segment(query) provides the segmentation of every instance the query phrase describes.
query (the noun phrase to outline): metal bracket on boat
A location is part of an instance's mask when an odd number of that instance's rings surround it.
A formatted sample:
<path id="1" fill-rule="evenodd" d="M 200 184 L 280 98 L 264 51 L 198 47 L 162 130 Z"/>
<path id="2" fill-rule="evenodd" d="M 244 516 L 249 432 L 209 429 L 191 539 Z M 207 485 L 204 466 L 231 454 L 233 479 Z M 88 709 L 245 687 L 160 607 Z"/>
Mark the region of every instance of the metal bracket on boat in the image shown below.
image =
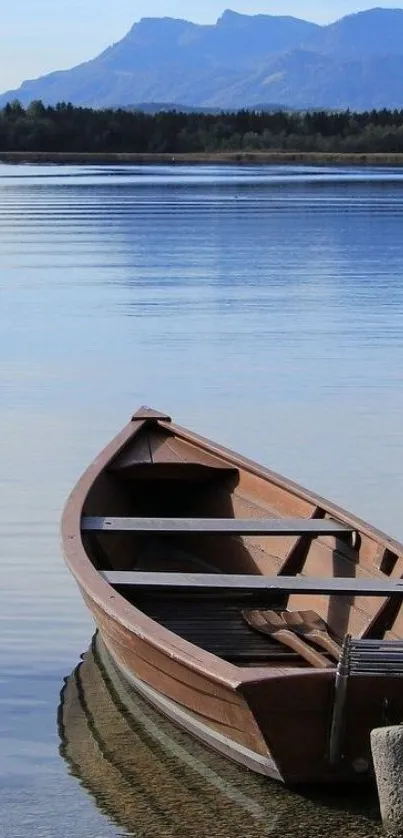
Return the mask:
<path id="1" fill-rule="evenodd" d="M 350 546 L 358 553 L 360 549 L 361 545 L 361 536 L 358 530 L 354 529 L 351 534 L 350 539 Z"/>
<path id="2" fill-rule="evenodd" d="M 349 679 L 355 676 L 398 676 L 403 677 L 403 641 L 399 640 L 394 641 L 366 639 L 352 639 L 348 633 L 344 640 L 336 673 L 335 690 L 329 745 L 329 760 L 332 765 L 343 759 L 342 746 L 345 717 L 345 709 Z"/>
<path id="3" fill-rule="evenodd" d="M 344 729 L 345 715 L 345 709 L 350 668 L 351 635 L 347 634 L 344 640 L 336 672 L 335 687 L 333 710 L 330 733 L 329 748 L 329 762 L 333 765 L 342 760 L 342 745 Z"/>

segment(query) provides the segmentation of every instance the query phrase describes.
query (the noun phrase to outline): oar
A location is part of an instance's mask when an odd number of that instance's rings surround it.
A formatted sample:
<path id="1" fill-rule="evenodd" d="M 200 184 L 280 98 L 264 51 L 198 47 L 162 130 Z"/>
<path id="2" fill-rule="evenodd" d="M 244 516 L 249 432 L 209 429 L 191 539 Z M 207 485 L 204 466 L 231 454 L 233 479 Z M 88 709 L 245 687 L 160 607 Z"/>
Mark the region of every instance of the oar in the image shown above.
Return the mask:
<path id="1" fill-rule="evenodd" d="M 281 612 L 281 615 L 284 619 L 286 624 L 292 631 L 301 636 L 305 637 L 328 652 L 333 657 L 337 660 L 340 658 L 341 648 L 330 636 L 327 630 L 327 626 L 325 622 L 317 613 L 312 610 L 305 611 Z"/>
<path id="2" fill-rule="evenodd" d="M 328 668 L 334 665 L 321 654 L 313 649 L 292 631 L 287 626 L 286 622 L 279 612 L 254 609 L 242 611 L 245 620 L 251 627 L 264 634 L 271 635 L 274 639 L 298 652 L 300 656 L 317 668 Z"/>

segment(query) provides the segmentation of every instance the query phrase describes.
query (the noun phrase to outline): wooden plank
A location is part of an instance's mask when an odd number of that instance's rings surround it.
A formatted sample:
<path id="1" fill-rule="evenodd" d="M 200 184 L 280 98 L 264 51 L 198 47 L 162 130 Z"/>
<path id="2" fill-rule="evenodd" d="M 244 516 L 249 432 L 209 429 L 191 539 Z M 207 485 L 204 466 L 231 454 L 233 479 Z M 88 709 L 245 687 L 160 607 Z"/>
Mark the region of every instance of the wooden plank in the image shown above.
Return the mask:
<path id="1" fill-rule="evenodd" d="M 246 534 L 251 535 L 303 535 L 307 534 L 313 537 L 320 535 L 328 535 L 343 536 L 352 534 L 354 530 L 349 526 L 329 519 L 271 518 L 252 518 L 248 519 L 226 518 L 155 518 L 133 517 L 105 517 L 83 516 L 81 523 L 81 529 L 85 531 L 134 531 L 138 533 L 150 533 L 167 534 L 186 533 L 234 535 Z"/>
<path id="2" fill-rule="evenodd" d="M 340 577 L 327 578 L 317 578 L 298 576 L 289 577 L 283 576 L 269 576 L 234 574 L 183 573 L 128 571 L 100 571 L 101 577 L 114 586 L 133 586 L 139 589 L 170 590 L 180 590 L 181 593 L 186 592 L 230 591 L 237 590 L 246 593 L 265 592 L 274 593 L 278 592 L 311 594 L 316 593 L 354 596 L 359 594 L 369 596 L 403 596 L 403 579 L 393 582 L 376 579 L 360 579 Z"/>

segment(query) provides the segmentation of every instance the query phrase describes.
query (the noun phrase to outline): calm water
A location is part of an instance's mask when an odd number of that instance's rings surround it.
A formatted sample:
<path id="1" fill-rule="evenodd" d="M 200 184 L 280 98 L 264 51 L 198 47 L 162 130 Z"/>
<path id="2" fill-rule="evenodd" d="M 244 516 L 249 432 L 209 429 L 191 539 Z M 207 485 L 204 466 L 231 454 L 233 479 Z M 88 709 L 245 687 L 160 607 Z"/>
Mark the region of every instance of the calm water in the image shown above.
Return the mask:
<path id="1" fill-rule="evenodd" d="M 0 433 L 1 457 L 0 496 L 0 834 L 15 838 L 34 832 L 41 838 L 111 838 L 120 834 L 185 836 L 185 823 L 176 817 L 181 806 L 190 814 L 189 833 L 224 836 L 330 836 L 337 831 L 349 836 L 377 836 L 376 807 L 370 797 L 304 799 L 245 775 L 176 735 L 162 720 L 138 702 L 136 735 L 141 743 L 141 773 L 133 763 L 133 742 L 124 727 L 119 732 L 121 766 L 105 733 L 125 724 L 124 716 L 108 724 L 108 702 L 86 700 L 102 694 L 99 670 L 89 651 L 79 672 L 72 673 L 90 643 L 93 627 L 61 558 L 58 527 L 62 503 L 80 472 L 140 404 L 146 403 L 171 413 L 176 420 L 264 463 L 340 503 L 398 537 L 403 537 L 403 173 L 391 170 L 194 167 L 95 168 L 0 166 Z M 65 695 L 69 697 L 83 752 L 76 754 L 62 723 Z M 157 799 L 154 785 L 158 764 L 164 794 Z"/>

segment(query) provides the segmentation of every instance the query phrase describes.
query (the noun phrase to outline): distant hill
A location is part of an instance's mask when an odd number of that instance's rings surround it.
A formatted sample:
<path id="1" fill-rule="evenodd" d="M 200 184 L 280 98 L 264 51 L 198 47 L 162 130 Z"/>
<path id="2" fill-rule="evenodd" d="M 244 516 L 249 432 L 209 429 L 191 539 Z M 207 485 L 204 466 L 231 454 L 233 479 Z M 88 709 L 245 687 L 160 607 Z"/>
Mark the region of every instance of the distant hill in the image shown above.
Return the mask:
<path id="1" fill-rule="evenodd" d="M 216 112 L 221 109 L 236 109 L 244 107 L 273 108 L 273 102 L 288 108 L 349 108 L 359 110 L 403 107 L 403 9 L 384 9 L 377 8 L 345 17 L 327 26 L 321 26 L 291 17 L 263 15 L 247 16 L 227 10 L 214 25 L 205 26 L 170 18 L 146 18 L 135 24 L 126 36 L 97 57 L 69 70 L 54 72 L 38 79 L 24 82 L 19 89 L 7 92 L 0 96 L 0 107 L 16 97 L 25 105 L 37 98 L 50 105 L 62 101 L 98 108 L 111 107 L 126 107 L 142 109 L 201 109 Z"/>
<path id="2" fill-rule="evenodd" d="M 150 114 L 155 114 L 161 112 L 167 112 L 172 111 L 184 113 L 197 113 L 201 112 L 214 115 L 226 112 L 226 108 L 211 108 L 204 106 L 195 106 L 185 105 L 178 103 L 166 103 L 146 102 L 141 103 L 119 106 L 128 111 L 139 111 Z M 265 104 L 259 103 L 250 107 L 259 111 L 267 111 L 274 112 L 283 109 L 283 105 L 276 103 Z M 248 108 L 248 104 L 244 107 Z"/>
<path id="3" fill-rule="evenodd" d="M 165 112 L 174 111 L 184 113 L 196 113 L 200 111 L 200 107 L 196 106 L 184 105 L 180 103 L 160 102 L 141 102 L 139 103 L 133 103 L 126 105 L 115 105 L 114 108 L 121 108 L 127 111 L 140 111 L 149 114 L 155 114 L 161 112 Z M 203 112 L 215 114 L 220 113 L 222 109 L 216 108 L 203 108 Z"/>

